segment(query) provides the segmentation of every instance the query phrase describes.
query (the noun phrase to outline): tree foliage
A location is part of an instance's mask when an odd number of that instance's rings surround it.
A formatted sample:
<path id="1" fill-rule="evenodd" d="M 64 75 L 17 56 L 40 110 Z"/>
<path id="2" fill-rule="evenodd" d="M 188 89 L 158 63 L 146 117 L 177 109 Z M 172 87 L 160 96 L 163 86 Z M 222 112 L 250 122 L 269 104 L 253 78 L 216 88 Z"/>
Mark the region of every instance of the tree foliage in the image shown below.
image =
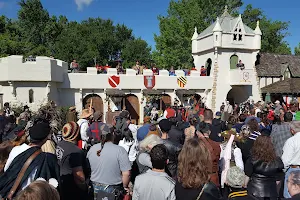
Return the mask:
<path id="1" fill-rule="evenodd" d="M 19 0 L 20 9 L 18 12 L 18 20 L 14 21 L 9 19 L 4 16 L 0 16 L 0 57 L 14 54 L 33 55 L 53 56 L 56 58 L 69 62 L 75 59 L 79 62 L 80 66 L 86 67 L 94 65 L 94 59 L 96 58 L 97 62 L 102 65 L 119 58 L 120 53 L 124 51 L 124 58 L 122 54 L 120 59 L 126 59 L 126 64 L 130 63 L 131 59 L 140 59 L 147 63 L 150 62 L 150 49 L 145 41 L 134 37 L 131 29 L 122 24 L 114 25 L 112 20 L 105 20 L 98 18 L 90 18 L 81 22 L 70 21 L 64 16 L 50 16 L 48 12 L 43 6 L 40 0 Z"/>
<path id="2" fill-rule="evenodd" d="M 156 50 L 153 54 L 154 59 L 157 63 L 159 67 L 167 68 L 172 65 L 178 67 L 192 67 L 193 61 L 191 54 L 191 39 L 194 32 L 194 27 L 198 27 L 198 33 L 200 33 L 216 20 L 216 18 L 222 14 L 227 4 L 229 12 L 234 16 L 237 16 L 239 9 L 243 4 L 242 0 L 177 0 L 179 1 L 171 0 L 168 10 L 167 15 L 158 17 L 159 21 L 160 34 L 154 36 L 156 43 Z M 250 4 L 246 9 L 243 15 L 243 19 L 244 23 L 255 29 L 257 19 L 260 19 L 263 34 L 262 51 L 268 52 L 290 54 L 290 49 L 284 39 L 287 34 L 288 22 L 274 21 L 267 18 L 260 9 L 254 9 Z"/>
<path id="3" fill-rule="evenodd" d="M 295 47 L 294 52 L 295 55 L 300 56 L 300 44 L 299 42 L 298 46 Z"/>

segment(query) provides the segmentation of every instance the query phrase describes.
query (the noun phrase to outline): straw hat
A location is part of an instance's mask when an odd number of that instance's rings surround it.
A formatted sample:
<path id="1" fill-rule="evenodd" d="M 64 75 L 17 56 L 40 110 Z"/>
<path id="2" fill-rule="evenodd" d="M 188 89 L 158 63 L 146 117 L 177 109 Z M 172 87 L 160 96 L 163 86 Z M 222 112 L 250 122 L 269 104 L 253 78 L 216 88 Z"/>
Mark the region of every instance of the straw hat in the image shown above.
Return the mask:
<path id="1" fill-rule="evenodd" d="M 76 110 L 76 106 L 73 106 L 69 108 L 69 111 Z"/>
<path id="2" fill-rule="evenodd" d="M 81 119 L 88 118 L 93 114 L 89 109 L 86 109 L 82 110 L 82 112 L 80 116 Z"/>

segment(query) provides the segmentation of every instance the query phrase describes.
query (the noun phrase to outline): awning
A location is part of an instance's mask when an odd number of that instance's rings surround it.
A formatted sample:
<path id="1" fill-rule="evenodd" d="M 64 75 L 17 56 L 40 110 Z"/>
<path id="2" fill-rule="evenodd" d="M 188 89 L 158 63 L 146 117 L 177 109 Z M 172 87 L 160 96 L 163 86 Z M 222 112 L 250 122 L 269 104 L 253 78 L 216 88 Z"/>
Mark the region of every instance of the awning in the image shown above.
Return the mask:
<path id="1" fill-rule="evenodd" d="M 106 94 L 110 96 L 125 96 L 126 94 L 123 90 L 117 89 L 106 89 Z"/>
<path id="2" fill-rule="evenodd" d="M 188 95 L 201 94 L 205 92 L 205 90 L 193 90 L 181 89 L 177 89 L 176 92 L 178 95 Z"/>
<path id="3" fill-rule="evenodd" d="M 290 79 L 281 80 L 283 81 L 278 81 L 272 84 L 266 86 L 262 88 L 261 87 L 261 92 L 264 93 L 269 93 L 286 94 L 295 94 L 300 93 L 300 86 L 299 88 L 300 82 L 300 78 L 288 78 Z"/>

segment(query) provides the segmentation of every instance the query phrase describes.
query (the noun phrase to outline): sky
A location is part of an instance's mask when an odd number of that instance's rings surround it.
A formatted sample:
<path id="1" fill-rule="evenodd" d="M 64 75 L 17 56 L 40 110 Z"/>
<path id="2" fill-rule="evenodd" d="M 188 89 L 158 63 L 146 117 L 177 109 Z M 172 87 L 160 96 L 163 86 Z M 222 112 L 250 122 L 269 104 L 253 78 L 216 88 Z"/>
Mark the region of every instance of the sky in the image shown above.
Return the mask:
<path id="1" fill-rule="evenodd" d="M 41 0 L 44 6 L 49 12 L 52 15 L 65 15 L 70 20 L 82 21 L 90 17 L 99 17 L 105 19 L 110 19 L 117 23 L 125 24 L 128 27 L 132 29 L 135 36 L 140 37 L 148 42 L 152 49 L 155 48 L 154 34 L 159 34 L 159 23 L 157 16 L 162 15 L 166 15 L 170 0 Z M 280 0 L 244 0 L 244 5 L 251 4 L 256 8 L 261 8 L 269 18 L 273 20 L 290 21 L 289 31 L 290 35 L 285 40 L 291 45 L 292 51 L 296 45 L 297 46 L 300 41 L 300 19 L 298 15 L 300 4 L 300 0 L 286 0 L 287 4 Z M 13 18 L 17 18 L 17 12 L 19 8 L 17 4 L 17 0 L 0 0 L 0 15 L 4 14 L 8 17 Z"/>

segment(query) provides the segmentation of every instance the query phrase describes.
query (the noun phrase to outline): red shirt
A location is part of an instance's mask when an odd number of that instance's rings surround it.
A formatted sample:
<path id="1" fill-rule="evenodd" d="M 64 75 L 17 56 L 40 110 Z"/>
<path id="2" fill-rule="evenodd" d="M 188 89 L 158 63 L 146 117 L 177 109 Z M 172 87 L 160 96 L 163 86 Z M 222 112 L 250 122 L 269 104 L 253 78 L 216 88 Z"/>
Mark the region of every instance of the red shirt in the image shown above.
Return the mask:
<path id="1" fill-rule="evenodd" d="M 167 119 L 173 117 L 177 116 L 176 115 L 176 111 L 175 110 L 171 108 L 168 108 L 166 109 L 167 113 L 166 119 L 167 117 Z"/>

